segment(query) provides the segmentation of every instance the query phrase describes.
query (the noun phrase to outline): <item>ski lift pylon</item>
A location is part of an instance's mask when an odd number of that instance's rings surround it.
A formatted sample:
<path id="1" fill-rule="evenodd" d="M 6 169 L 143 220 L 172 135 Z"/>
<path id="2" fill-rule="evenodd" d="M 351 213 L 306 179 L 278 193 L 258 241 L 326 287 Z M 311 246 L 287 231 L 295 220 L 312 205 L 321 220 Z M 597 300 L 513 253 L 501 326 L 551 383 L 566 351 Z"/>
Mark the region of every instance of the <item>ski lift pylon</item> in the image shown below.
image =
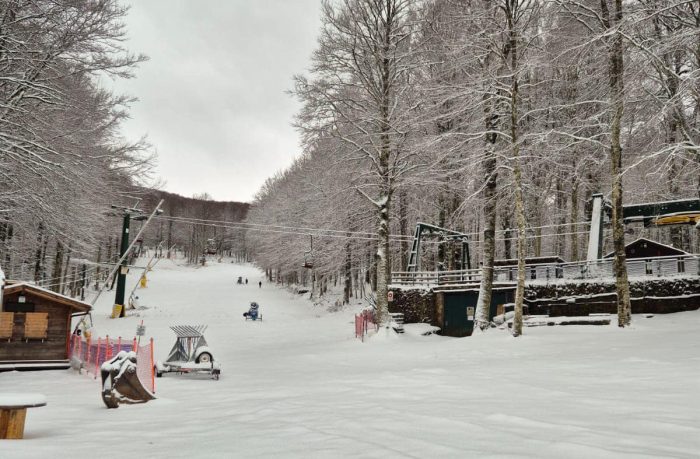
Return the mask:
<path id="1" fill-rule="evenodd" d="M 304 260 L 303 267 L 308 269 L 312 269 L 313 267 L 313 237 L 314 236 L 310 235 L 310 245 L 309 250 L 304 252 Z"/>

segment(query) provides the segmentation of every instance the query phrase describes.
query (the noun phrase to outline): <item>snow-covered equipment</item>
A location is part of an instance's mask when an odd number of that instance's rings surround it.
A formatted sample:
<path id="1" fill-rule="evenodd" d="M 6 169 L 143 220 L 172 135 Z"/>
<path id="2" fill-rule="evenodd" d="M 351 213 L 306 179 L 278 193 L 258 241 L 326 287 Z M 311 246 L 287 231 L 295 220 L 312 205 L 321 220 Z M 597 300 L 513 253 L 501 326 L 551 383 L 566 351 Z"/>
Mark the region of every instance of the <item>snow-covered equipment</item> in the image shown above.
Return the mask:
<path id="1" fill-rule="evenodd" d="M 259 306 L 256 302 L 252 302 L 248 311 L 244 313 L 243 314 L 246 320 L 254 320 L 252 321 L 261 320 L 262 322 L 262 314 L 260 314 L 259 310 Z"/>
<path id="2" fill-rule="evenodd" d="M 203 334 L 207 327 L 206 325 L 180 325 L 170 327 L 176 335 L 176 341 L 165 362 L 157 361 L 155 365 L 156 376 L 161 377 L 163 373 L 172 372 L 181 373 L 209 373 L 213 379 L 218 380 L 220 375 L 220 363 L 214 359 L 213 353 L 208 346 Z"/>
<path id="3" fill-rule="evenodd" d="M 133 352 L 120 351 L 116 356 L 102 364 L 100 369 L 102 384 L 102 400 L 108 408 L 118 408 L 120 403 L 134 404 L 139 403 L 143 403 L 155 399 L 155 396 L 144 387 L 140 381 L 137 374 L 137 355 Z"/>

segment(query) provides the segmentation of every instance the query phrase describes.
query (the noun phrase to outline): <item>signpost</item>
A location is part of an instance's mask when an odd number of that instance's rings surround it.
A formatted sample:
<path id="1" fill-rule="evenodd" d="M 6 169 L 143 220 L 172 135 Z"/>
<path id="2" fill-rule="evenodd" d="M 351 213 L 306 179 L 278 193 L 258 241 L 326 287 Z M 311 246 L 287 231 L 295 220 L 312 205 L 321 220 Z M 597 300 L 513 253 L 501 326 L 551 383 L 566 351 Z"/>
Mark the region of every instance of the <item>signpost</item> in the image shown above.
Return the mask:
<path id="1" fill-rule="evenodd" d="M 137 325 L 136 332 L 136 336 L 138 336 L 138 345 L 140 345 L 140 341 L 141 337 L 145 335 L 146 326 L 143 324 L 143 319 L 140 324 Z"/>

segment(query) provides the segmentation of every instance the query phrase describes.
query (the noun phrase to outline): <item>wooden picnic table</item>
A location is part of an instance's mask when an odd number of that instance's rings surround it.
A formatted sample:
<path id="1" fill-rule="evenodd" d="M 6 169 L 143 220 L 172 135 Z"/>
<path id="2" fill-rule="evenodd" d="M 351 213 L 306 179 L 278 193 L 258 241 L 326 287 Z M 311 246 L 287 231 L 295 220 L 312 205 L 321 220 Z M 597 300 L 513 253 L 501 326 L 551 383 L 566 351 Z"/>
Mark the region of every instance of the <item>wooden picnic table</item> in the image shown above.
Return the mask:
<path id="1" fill-rule="evenodd" d="M 22 439 L 24 434 L 24 427 L 26 416 L 26 409 L 28 408 L 45 406 L 47 403 L 44 395 L 33 393 L 0 393 L 0 439 Z"/>

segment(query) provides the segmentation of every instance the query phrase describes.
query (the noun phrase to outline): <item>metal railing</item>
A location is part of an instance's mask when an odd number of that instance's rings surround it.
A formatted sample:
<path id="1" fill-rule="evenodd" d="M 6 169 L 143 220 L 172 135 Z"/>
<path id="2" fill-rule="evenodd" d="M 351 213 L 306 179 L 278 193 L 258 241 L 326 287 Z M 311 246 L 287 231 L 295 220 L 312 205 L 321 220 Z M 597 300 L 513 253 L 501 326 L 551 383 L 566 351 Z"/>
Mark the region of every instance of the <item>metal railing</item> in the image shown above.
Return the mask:
<path id="1" fill-rule="evenodd" d="M 607 279 L 614 278 L 613 258 L 600 259 L 602 260 L 560 263 L 530 264 L 526 265 L 526 282 L 551 282 L 560 280 L 576 280 Z M 700 254 L 690 254 L 688 255 L 631 259 L 627 260 L 628 277 L 633 278 L 662 278 L 676 276 L 700 276 Z M 425 287 L 478 284 L 481 280 L 482 273 L 480 269 L 445 271 L 396 272 L 392 273 L 392 285 L 399 286 L 412 286 Z M 517 278 L 517 265 L 494 267 L 494 282 L 514 282 Z"/>

